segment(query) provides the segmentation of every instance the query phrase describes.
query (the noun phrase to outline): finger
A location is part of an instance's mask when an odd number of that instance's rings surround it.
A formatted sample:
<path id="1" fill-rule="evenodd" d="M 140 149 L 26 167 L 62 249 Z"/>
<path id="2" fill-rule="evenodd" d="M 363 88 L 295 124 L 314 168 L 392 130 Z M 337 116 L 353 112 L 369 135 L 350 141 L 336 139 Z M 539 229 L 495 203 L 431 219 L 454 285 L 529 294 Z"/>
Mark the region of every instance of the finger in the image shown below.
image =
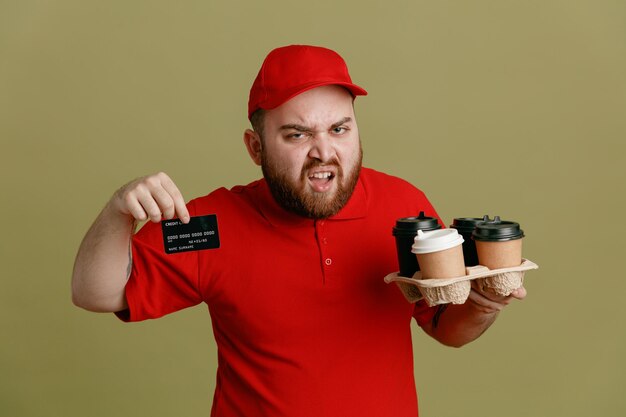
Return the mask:
<path id="1" fill-rule="evenodd" d="M 168 219 L 174 217 L 175 206 L 172 198 L 164 187 L 163 182 L 170 179 L 163 172 L 145 177 L 137 187 L 141 193 L 141 202 L 147 204 L 144 208 L 149 213 L 151 221 L 156 222 L 165 218 Z"/>
<path id="2" fill-rule="evenodd" d="M 175 213 L 178 217 L 183 223 L 188 223 L 190 216 L 183 197 L 177 186 L 175 184 L 165 173 L 161 180 L 161 181 L 164 188 L 171 197 L 173 201 Z"/>
<path id="3" fill-rule="evenodd" d="M 152 193 L 146 187 L 141 187 L 136 190 L 137 194 L 137 199 L 140 204 L 147 214 L 150 221 L 154 222 L 158 222 L 162 220 L 162 212 L 159 206 L 155 200 Z"/>
<path id="4" fill-rule="evenodd" d="M 474 280 L 472 283 L 472 287 L 480 294 L 490 300 L 497 303 L 506 304 L 510 302 L 511 297 L 507 296 L 500 295 L 495 292 L 495 290 L 489 287 L 484 287 L 481 283 L 477 282 L 479 280 Z"/>
<path id="5" fill-rule="evenodd" d="M 486 313 L 492 313 L 501 311 L 504 307 L 504 305 L 491 300 L 476 290 L 472 289 L 467 299 L 475 305 L 479 310 Z"/>
<path id="6" fill-rule="evenodd" d="M 133 218 L 137 220 L 142 221 L 146 220 L 148 217 L 147 213 L 137 199 L 134 193 L 127 193 L 123 198 L 123 204 L 122 212 L 130 214 Z"/>
<path id="7" fill-rule="evenodd" d="M 166 190 L 160 186 L 150 191 L 154 200 L 155 200 L 164 219 L 169 219 L 173 218 L 175 213 L 175 209 L 174 200 Z"/>
<path id="8" fill-rule="evenodd" d="M 511 297 L 507 296 L 502 296 L 498 295 L 494 292 L 488 288 L 483 288 L 482 283 L 478 282 L 478 280 L 474 280 L 472 283 L 472 290 L 470 294 L 471 296 L 473 292 L 473 299 L 478 305 L 491 311 L 501 311 L 511 301 Z"/>

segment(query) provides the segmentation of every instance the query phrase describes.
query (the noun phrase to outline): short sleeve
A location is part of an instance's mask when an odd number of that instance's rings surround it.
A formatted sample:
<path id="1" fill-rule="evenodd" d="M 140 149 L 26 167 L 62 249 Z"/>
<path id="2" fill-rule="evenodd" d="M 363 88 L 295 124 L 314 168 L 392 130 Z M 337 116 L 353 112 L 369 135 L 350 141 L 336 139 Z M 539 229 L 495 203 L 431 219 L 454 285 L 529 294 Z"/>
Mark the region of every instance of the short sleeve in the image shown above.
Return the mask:
<path id="1" fill-rule="evenodd" d="M 437 307 L 429 307 L 424 300 L 419 300 L 415 305 L 413 313 L 413 316 L 420 327 L 427 323 L 431 322 L 437 310 Z"/>
<path id="2" fill-rule="evenodd" d="M 148 223 L 132 238 L 132 271 L 125 288 L 125 294 L 129 309 L 116 313 L 117 317 L 124 321 L 139 321 L 156 318 L 198 304 L 202 301 L 198 287 L 198 256 L 196 251 L 171 254 L 165 253 L 160 223 Z"/>

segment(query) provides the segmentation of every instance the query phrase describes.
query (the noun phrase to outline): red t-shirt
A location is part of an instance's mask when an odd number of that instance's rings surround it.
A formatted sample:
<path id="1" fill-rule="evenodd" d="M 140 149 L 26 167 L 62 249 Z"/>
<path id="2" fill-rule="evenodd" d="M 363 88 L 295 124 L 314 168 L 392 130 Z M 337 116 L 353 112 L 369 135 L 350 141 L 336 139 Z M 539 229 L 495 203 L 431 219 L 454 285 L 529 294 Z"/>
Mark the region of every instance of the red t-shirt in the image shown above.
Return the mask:
<path id="1" fill-rule="evenodd" d="M 383 283 L 384 276 L 398 269 L 392 228 L 397 218 L 417 215 L 422 210 L 427 216 L 439 217 L 423 193 L 402 180 L 363 167 L 357 187 L 346 206 L 336 215 L 328 219 L 314 221 L 285 211 L 275 202 L 264 179 L 228 190 L 222 188 L 188 203 L 191 216 L 217 214 L 220 248 L 165 255 L 160 225 L 151 223 L 143 227 L 133 239 L 133 269 L 125 291 L 130 310 L 117 314 L 124 320 L 135 321 L 155 318 L 204 302 L 208 305 L 218 350 L 217 380 L 211 415 L 216 417 L 261 416 L 318 417 L 373 416 L 416 417 L 417 399 L 413 374 L 413 358 L 410 323 L 413 316 L 420 325 L 431 320 L 435 310 L 422 303 L 409 304 L 396 286 Z"/>

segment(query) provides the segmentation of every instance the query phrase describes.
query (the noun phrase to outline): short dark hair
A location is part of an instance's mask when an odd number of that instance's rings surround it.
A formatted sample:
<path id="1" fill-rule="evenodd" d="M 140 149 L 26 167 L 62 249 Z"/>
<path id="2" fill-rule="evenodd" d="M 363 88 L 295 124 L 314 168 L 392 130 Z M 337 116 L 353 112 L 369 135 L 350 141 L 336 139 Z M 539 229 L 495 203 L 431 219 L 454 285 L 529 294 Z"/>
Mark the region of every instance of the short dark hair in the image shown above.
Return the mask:
<path id="1" fill-rule="evenodd" d="M 264 121 L 266 110 L 259 108 L 251 114 L 250 120 L 253 130 L 263 139 Z"/>

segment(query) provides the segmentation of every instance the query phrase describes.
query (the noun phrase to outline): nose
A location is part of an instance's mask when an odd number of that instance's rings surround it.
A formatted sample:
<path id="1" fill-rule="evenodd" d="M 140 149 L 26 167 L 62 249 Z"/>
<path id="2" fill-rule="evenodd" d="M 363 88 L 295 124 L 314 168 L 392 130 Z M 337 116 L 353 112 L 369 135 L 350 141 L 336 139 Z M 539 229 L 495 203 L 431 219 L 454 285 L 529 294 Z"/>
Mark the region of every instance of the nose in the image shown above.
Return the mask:
<path id="1" fill-rule="evenodd" d="M 312 142 L 312 145 L 308 155 L 311 158 L 319 160 L 323 163 L 327 163 L 336 157 L 336 153 L 331 139 L 327 135 L 323 134 L 317 134 Z"/>

